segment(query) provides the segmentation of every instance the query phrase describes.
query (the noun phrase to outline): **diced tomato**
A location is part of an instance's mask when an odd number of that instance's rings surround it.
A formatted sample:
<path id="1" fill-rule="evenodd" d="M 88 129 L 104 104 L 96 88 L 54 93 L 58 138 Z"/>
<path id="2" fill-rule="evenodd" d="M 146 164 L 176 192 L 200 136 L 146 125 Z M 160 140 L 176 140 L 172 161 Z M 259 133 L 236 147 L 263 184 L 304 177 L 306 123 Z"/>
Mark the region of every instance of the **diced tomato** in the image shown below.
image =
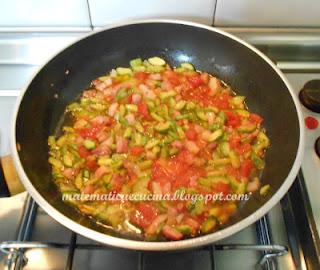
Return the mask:
<path id="1" fill-rule="evenodd" d="M 219 182 L 215 184 L 214 189 L 216 192 L 220 192 L 224 194 L 225 195 L 229 193 L 230 193 L 231 190 L 230 185 L 222 182 Z"/>
<path id="2" fill-rule="evenodd" d="M 144 118 L 148 119 L 150 118 L 150 114 L 149 113 L 147 104 L 143 102 L 140 102 L 138 105 L 138 111 Z"/>
<path id="3" fill-rule="evenodd" d="M 140 155 L 144 152 L 144 148 L 141 146 L 135 146 L 131 148 L 130 153 L 135 156 L 139 156 Z"/>
<path id="4" fill-rule="evenodd" d="M 168 70 L 164 72 L 164 78 L 166 78 L 172 86 L 176 86 L 180 84 L 179 75 L 176 73 L 172 71 L 170 71 Z"/>
<path id="5" fill-rule="evenodd" d="M 239 135 L 234 135 L 229 138 L 229 143 L 230 147 L 236 151 L 240 155 L 245 153 L 251 150 L 251 146 L 250 143 L 241 143 L 241 139 Z"/>
<path id="6" fill-rule="evenodd" d="M 232 97 L 227 93 L 220 93 L 212 98 L 211 104 L 219 108 L 220 109 L 229 109 L 230 107 L 230 100 Z"/>
<path id="7" fill-rule="evenodd" d="M 208 83 L 210 78 L 208 73 L 205 72 L 200 75 L 203 82 L 206 84 Z"/>
<path id="8" fill-rule="evenodd" d="M 112 191 L 118 193 L 120 192 L 122 187 L 126 180 L 126 178 L 122 176 L 121 176 L 118 174 L 113 174 L 112 178 L 110 184 L 111 182 L 112 187 Z"/>
<path id="9" fill-rule="evenodd" d="M 254 123 L 258 125 L 262 123 L 263 122 L 263 118 L 257 114 L 253 113 L 251 113 L 249 117 L 249 120 Z"/>
<path id="10" fill-rule="evenodd" d="M 183 150 L 177 155 L 169 160 L 164 160 L 160 159 L 154 162 L 152 168 L 152 179 L 160 184 L 161 187 L 163 187 L 168 183 L 170 183 L 172 189 L 176 189 L 180 187 L 188 187 L 192 184 L 192 179 L 196 179 L 202 177 L 206 175 L 206 171 L 203 167 L 199 167 L 191 166 L 188 162 L 188 155 L 192 155 L 187 150 Z"/>
<path id="11" fill-rule="evenodd" d="M 136 72 L 135 74 L 134 72 L 134 76 L 137 80 L 141 81 L 144 81 L 148 78 L 149 74 L 145 72 Z"/>
<path id="12" fill-rule="evenodd" d="M 232 149 L 238 149 L 236 148 L 240 147 L 241 141 L 241 139 L 239 135 L 234 135 L 230 137 L 229 140 L 229 144 Z"/>
<path id="13" fill-rule="evenodd" d="M 225 111 L 225 114 L 227 118 L 227 123 L 225 124 L 234 128 L 236 128 L 240 126 L 241 124 L 241 116 L 234 112 L 230 111 Z"/>
<path id="14" fill-rule="evenodd" d="M 240 170 L 240 174 L 241 176 L 246 178 L 250 175 L 251 171 L 253 168 L 253 164 L 252 160 L 248 159 L 246 160 L 244 160 L 241 165 Z"/>
<path id="15" fill-rule="evenodd" d="M 196 88 L 202 85 L 203 83 L 204 85 L 204 82 L 201 77 L 200 75 L 191 75 L 193 76 L 188 76 L 187 79 L 189 83 L 190 83 L 193 88 Z"/>
<path id="16" fill-rule="evenodd" d="M 153 221 L 158 215 L 159 214 L 159 210 L 150 203 L 145 203 L 143 202 L 136 205 L 136 212 L 130 217 L 131 222 L 140 227 L 146 229 Z"/>
<path id="17" fill-rule="evenodd" d="M 100 126 L 95 125 L 95 126 L 92 127 L 79 129 L 78 132 L 83 138 L 86 138 L 95 139 L 97 134 L 102 128 L 101 124 Z"/>
<path id="18" fill-rule="evenodd" d="M 94 157 L 88 157 L 86 161 L 86 166 L 90 171 L 94 171 L 99 167 Z"/>
<path id="19" fill-rule="evenodd" d="M 164 236 L 169 239 L 172 240 L 179 240 L 183 238 L 183 234 L 176 229 L 168 225 L 165 225 L 162 230 Z"/>
<path id="20" fill-rule="evenodd" d="M 90 151 L 88 151 L 85 147 L 81 145 L 80 147 L 79 145 L 78 152 L 80 156 L 80 157 L 85 158 L 89 156 L 91 154 Z"/>
<path id="21" fill-rule="evenodd" d="M 251 151 L 252 146 L 251 145 L 250 143 L 244 143 L 242 144 L 236 149 L 237 153 L 241 155 L 246 153 L 250 151 Z"/>
<path id="22" fill-rule="evenodd" d="M 88 185 L 84 188 L 83 193 L 86 194 L 90 194 L 94 193 L 95 189 L 96 188 L 92 185 Z"/>
<path id="23" fill-rule="evenodd" d="M 127 101 L 128 103 L 132 103 L 132 94 L 127 97 Z"/>
<path id="24" fill-rule="evenodd" d="M 189 128 L 185 133 L 186 137 L 190 140 L 196 140 L 197 138 L 197 133 L 194 128 L 193 126 L 189 126 Z"/>
<path id="25" fill-rule="evenodd" d="M 185 218 L 184 218 L 183 222 L 181 222 L 191 227 L 192 231 L 192 234 L 198 233 L 197 232 L 199 229 L 200 225 L 198 221 L 193 218 L 187 217 Z"/>

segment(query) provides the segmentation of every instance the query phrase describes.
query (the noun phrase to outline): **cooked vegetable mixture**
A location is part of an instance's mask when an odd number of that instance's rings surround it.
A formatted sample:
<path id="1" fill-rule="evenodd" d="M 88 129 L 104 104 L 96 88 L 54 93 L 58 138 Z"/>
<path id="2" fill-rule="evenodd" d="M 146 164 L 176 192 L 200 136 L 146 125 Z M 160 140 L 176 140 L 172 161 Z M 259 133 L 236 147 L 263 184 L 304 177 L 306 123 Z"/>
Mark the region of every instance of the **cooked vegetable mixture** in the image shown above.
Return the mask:
<path id="1" fill-rule="evenodd" d="M 179 68 L 172 68 L 160 57 L 153 57 L 143 61 L 139 58 L 130 61 L 130 67 L 118 67 L 106 75 L 92 81 L 90 88 L 84 92 L 78 101 L 68 105 L 67 112 L 72 118 L 72 123 L 63 127 L 61 137 L 50 136 L 48 142 L 50 147 L 49 158 L 55 182 L 63 194 L 143 194 L 172 195 L 178 192 L 187 195 L 222 194 L 223 199 L 206 201 L 202 197 L 195 200 L 107 200 L 101 201 L 93 200 L 69 201 L 83 213 L 92 217 L 101 223 L 123 232 L 136 233 L 150 240 L 163 239 L 176 240 L 213 232 L 223 226 L 237 210 L 238 200 L 225 200 L 229 194 L 243 194 L 257 191 L 264 196 L 268 191 L 269 185 L 261 187 L 259 176 L 264 167 L 264 153 L 269 145 L 269 140 L 262 127 L 263 117 L 248 111 L 245 104 L 245 97 L 236 95 L 227 85 L 217 78 L 205 72 L 196 71 L 192 64 L 183 62 Z"/>

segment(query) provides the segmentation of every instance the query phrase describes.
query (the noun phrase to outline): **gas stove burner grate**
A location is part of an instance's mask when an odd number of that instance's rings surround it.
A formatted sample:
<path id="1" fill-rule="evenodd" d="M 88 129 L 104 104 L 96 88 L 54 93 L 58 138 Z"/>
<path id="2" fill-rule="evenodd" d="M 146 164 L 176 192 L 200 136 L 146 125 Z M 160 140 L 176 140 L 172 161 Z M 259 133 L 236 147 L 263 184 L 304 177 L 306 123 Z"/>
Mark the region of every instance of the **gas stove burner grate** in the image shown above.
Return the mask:
<path id="1" fill-rule="evenodd" d="M 17 241 L 8 241 L 0 243 L 0 250 L 8 255 L 7 264 L 7 269 L 16 270 L 22 269 L 28 263 L 28 259 L 24 254 L 26 250 L 37 248 L 37 249 L 42 248 L 64 249 L 68 250 L 68 255 L 65 268 L 67 270 L 72 270 L 74 254 L 76 249 L 96 250 L 103 250 L 107 251 L 115 248 L 98 244 L 77 244 L 77 234 L 72 232 L 69 243 L 67 244 L 48 242 L 37 242 L 29 241 L 33 228 L 34 221 L 37 213 L 38 206 L 30 196 L 28 196 L 23 211 L 22 219 L 19 228 L 17 239 Z M 265 216 L 255 224 L 256 228 L 257 237 L 259 244 L 224 244 L 212 245 L 201 248 L 201 250 L 204 250 L 210 253 L 210 262 L 212 270 L 217 269 L 215 263 L 215 254 L 217 251 L 236 250 L 256 251 L 261 252 L 261 259 L 257 262 L 257 266 L 260 266 L 261 269 L 269 270 L 273 270 L 277 269 L 276 265 L 273 259 L 288 253 L 288 248 L 284 246 L 273 244 L 271 240 L 270 230 L 267 216 Z M 139 260 L 136 269 L 140 270 L 144 270 L 144 253 L 140 251 L 132 251 L 139 253 Z"/>

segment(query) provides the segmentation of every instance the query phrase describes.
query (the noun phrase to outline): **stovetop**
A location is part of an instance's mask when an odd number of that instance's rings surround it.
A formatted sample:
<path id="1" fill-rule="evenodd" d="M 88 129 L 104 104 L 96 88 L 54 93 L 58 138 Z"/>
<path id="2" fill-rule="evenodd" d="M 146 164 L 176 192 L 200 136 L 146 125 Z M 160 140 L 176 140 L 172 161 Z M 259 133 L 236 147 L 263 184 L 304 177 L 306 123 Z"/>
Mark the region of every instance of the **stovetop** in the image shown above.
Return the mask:
<path id="1" fill-rule="evenodd" d="M 233 236 L 213 245 L 198 250 L 164 253 L 147 253 L 128 251 L 102 246 L 88 239 L 73 233 L 52 219 L 28 197 L 26 193 L 7 199 L 0 199 L 0 248 L 16 247 L 16 242 L 1 244 L 2 241 L 22 241 L 29 245 L 24 254 L 28 260 L 23 269 L 154 269 L 254 269 L 262 258 L 276 257 L 262 265 L 266 269 L 319 269 L 317 228 L 320 233 L 320 201 L 317 197 L 320 186 L 320 161 L 314 151 L 314 140 L 320 136 L 320 128 L 313 130 L 306 130 L 306 142 L 305 155 L 302 166 L 302 172 L 288 195 L 267 214 L 263 219 Z M 34 71 L 59 49 L 81 36 L 83 32 L 62 33 L 0 33 L 0 155 L 9 154 L 9 129 L 12 111 L 15 99 Z M 320 58 L 320 36 L 317 30 L 298 30 L 282 31 L 271 29 L 225 29 L 233 32 L 256 46 L 274 60 L 285 73 L 297 94 L 306 82 L 312 79 L 320 79 Z M 21 262 L 13 257 L 19 253 L 12 253 L 9 257 L 0 252 L 0 268 L 17 269 Z M 314 113 L 303 107 L 304 116 L 312 116 L 320 120 L 319 114 Z"/>

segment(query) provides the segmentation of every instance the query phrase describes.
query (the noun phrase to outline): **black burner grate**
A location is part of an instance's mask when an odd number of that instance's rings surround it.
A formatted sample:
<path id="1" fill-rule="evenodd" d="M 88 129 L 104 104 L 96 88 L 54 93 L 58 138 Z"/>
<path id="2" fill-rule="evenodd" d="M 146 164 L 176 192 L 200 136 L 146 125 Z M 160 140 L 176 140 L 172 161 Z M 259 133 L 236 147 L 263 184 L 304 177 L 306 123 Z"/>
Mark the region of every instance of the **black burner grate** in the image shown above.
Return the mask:
<path id="1" fill-rule="evenodd" d="M 72 269 L 75 251 L 76 249 L 97 250 L 103 250 L 107 251 L 115 248 L 98 244 L 77 244 L 77 234 L 72 232 L 70 240 L 68 244 L 48 242 L 37 242 L 29 241 L 32 233 L 35 218 L 37 214 L 38 207 L 32 198 L 28 196 L 25 205 L 16 241 L 8 241 L 0 243 L 0 249 L 4 252 L 8 254 L 7 265 L 7 270 L 20 270 L 28 263 L 28 259 L 24 254 L 25 250 L 36 248 L 43 248 L 64 249 L 68 250 L 68 254 L 65 269 L 67 270 Z M 277 266 L 273 258 L 284 255 L 288 252 L 288 247 L 273 244 L 267 216 L 265 216 L 255 223 L 257 235 L 258 244 L 224 244 L 212 245 L 201 248 L 202 251 L 210 252 L 210 264 L 212 270 L 217 269 L 215 262 L 215 253 L 220 251 L 233 250 L 244 250 L 261 252 L 261 258 L 257 264 L 257 265 L 266 270 L 276 270 Z M 142 270 L 144 269 L 144 252 L 137 251 L 139 256 L 138 263 L 135 269 Z"/>

